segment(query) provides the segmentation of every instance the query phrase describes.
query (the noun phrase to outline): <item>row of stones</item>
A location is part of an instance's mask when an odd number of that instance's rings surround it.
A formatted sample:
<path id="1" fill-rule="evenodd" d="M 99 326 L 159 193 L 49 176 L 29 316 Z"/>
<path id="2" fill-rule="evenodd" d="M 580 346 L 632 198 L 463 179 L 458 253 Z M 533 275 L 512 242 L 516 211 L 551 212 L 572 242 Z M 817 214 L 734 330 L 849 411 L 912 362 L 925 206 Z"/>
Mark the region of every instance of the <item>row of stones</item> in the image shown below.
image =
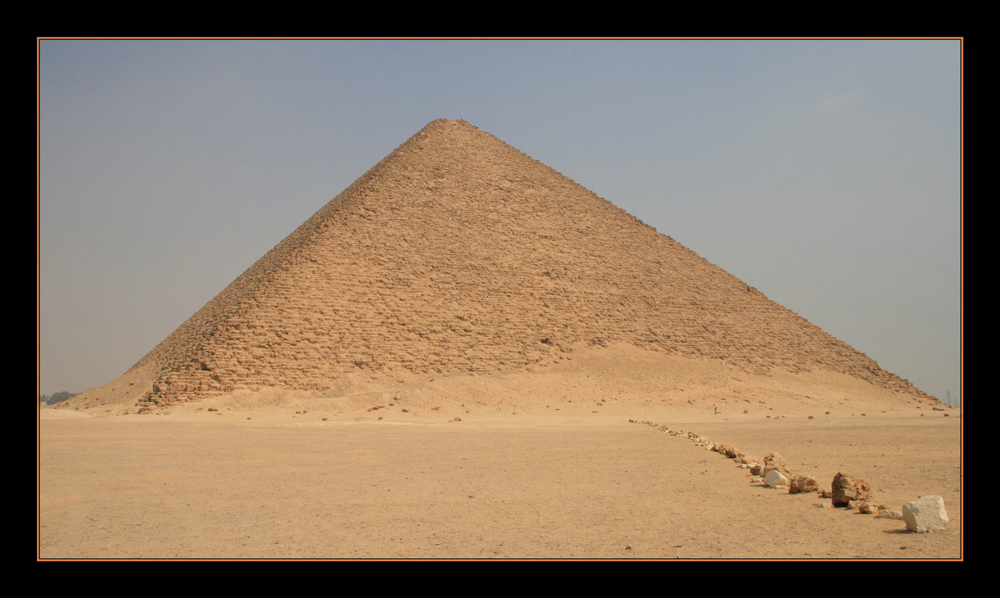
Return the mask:
<path id="1" fill-rule="evenodd" d="M 863 514 L 873 514 L 881 518 L 905 520 L 908 531 L 923 532 L 946 528 L 949 519 L 945 510 L 943 498 L 936 495 L 925 496 L 903 505 L 902 510 L 892 510 L 888 505 L 874 503 L 870 485 L 864 480 L 838 472 L 833 479 L 830 490 L 820 489 L 817 481 L 810 476 L 794 475 L 788 468 L 782 456 L 776 452 L 769 454 L 759 463 L 735 447 L 724 443 L 717 444 L 694 432 L 686 432 L 647 420 L 641 421 L 629 419 L 629 423 L 642 423 L 657 429 L 668 435 L 688 438 L 707 450 L 715 451 L 731 459 L 752 474 L 751 483 L 763 483 L 772 488 L 786 488 L 789 494 L 812 492 L 817 492 L 821 498 L 830 498 L 833 506 L 854 509 Z"/>

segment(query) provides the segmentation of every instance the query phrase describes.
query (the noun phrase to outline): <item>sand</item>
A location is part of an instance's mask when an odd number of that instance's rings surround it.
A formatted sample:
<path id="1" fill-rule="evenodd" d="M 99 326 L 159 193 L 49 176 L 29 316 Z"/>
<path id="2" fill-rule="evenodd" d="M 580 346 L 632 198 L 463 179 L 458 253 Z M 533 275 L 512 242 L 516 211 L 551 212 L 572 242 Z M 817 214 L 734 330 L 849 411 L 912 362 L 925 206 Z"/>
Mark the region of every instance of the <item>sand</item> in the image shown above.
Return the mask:
<path id="1" fill-rule="evenodd" d="M 489 376 L 407 376 L 355 379 L 332 397 L 313 393 L 243 392 L 175 407 L 166 415 L 116 415 L 114 407 L 62 410 L 45 407 L 39 411 L 38 555 L 40 559 L 265 558 L 410 559 L 962 559 L 961 410 L 880 389 L 828 373 L 781 373 L 757 377 L 714 363 L 619 349 L 582 351 L 563 366 Z M 830 503 L 813 493 L 793 495 L 757 484 L 730 459 L 630 419 L 655 421 L 734 445 L 754 456 L 779 451 L 796 473 L 811 474 L 827 488 L 838 471 L 869 481 L 877 501 L 900 509 L 904 502 L 932 493 L 944 497 L 950 521 L 947 529 L 924 534 L 907 533 L 904 522 L 819 505 Z"/>

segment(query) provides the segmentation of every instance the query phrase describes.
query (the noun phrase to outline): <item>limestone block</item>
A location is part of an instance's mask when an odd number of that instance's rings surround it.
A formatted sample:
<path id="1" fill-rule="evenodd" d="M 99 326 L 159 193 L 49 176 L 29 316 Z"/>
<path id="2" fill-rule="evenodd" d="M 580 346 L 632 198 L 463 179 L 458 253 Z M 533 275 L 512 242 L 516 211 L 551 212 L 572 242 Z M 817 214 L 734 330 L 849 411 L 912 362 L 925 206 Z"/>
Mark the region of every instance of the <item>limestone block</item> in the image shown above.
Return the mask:
<path id="1" fill-rule="evenodd" d="M 935 495 L 921 497 L 914 501 L 909 502 L 903 505 L 902 514 L 908 530 L 920 533 L 927 532 L 932 530 L 945 528 L 949 520 L 945 509 L 943 497 Z"/>
<path id="2" fill-rule="evenodd" d="M 767 474 L 766 474 L 763 480 L 767 485 L 773 488 L 776 488 L 780 486 L 787 486 L 789 482 L 787 478 L 778 470 L 772 470 Z"/>
<path id="3" fill-rule="evenodd" d="M 784 459 L 779 453 L 775 452 L 769 454 L 764 457 L 763 474 L 765 477 L 771 470 L 776 470 L 783 474 L 786 477 L 791 477 L 791 472 L 788 468 Z"/>

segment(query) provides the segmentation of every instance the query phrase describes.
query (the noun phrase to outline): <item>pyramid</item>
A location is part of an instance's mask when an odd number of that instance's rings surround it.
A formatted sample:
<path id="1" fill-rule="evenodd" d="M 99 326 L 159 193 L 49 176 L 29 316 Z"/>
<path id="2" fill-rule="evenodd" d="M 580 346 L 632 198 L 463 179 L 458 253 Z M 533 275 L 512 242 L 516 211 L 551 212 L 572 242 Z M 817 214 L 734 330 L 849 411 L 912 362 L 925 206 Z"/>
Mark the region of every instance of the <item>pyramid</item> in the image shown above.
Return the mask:
<path id="1" fill-rule="evenodd" d="M 438 120 L 427 125 L 318 211 L 132 367 L 153 373 L 136 406 L 145 409 L 239 391 L 270 387 L 324 391 L 345 374 L 394 372 L 488 374 L 557 362 L 576 347 L 622 343 L 689 358 L 718 360 L 744 371 L 762 375 L 777 367 L 794 373 L 818 369 L 847 374 L 889 390 L 923 396 L 912 384 L 880 368 L 875 362 L 688 249 L 566 177 L 464 121 Z"/>

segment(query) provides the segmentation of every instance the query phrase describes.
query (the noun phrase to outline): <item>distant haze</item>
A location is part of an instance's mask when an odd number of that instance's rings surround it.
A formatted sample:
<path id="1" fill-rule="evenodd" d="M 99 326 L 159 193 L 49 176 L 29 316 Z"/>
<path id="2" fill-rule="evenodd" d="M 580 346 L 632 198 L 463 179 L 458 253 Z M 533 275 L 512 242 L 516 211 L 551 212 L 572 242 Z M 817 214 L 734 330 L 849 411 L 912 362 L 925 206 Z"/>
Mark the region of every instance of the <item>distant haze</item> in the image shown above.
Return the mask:
<path id="1" fill-rule="evenodd" d="M 40 40 L 39 340 L 40 393 L 80 392 L 118 377 L 289 233 L 400 144 L 435 118 L 464 119 L 562 173 L 683 244 L 935 397 L 958 399 L 961 381 L 961 42 L 957 40 L 756 41 L 166 41 Z"/>

